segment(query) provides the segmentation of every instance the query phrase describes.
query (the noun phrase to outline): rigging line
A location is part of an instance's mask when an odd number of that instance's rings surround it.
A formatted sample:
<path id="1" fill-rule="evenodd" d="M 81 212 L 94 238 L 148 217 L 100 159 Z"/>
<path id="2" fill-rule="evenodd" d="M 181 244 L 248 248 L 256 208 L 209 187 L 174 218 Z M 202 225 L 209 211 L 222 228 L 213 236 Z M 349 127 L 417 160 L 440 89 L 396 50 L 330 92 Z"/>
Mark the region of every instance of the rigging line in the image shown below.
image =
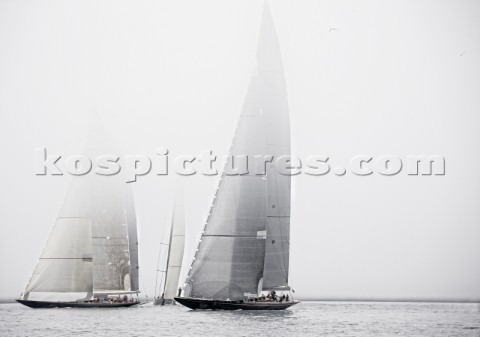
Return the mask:
<path id="1" fill-rule="evenodd" d="M 288 275 L 286 263 L 283 252 L 284 252 L 284 242 L 283 237 L 281 234 L 282 251 L 282 256 L 283 266 L 284 268 L 282 272 L 284 278 L 286 283 L 288 284 Z"/>
<path id="2" fill-rule="evenodd" d="M 87 260 L 92 261 L 92 257 L 82 257 L 78 258 L 68 257 L 51 257 L 53 258 L 40 257 L 39 260 Z"/>
<path id="3" fill-rule="evenodd" d="M 277 263 L 277 264 L 279 267 L 280 274 L 282 275 L 284 279 L 286 284 L 288 285 L 288 274 L 286 271 L 286 266 L 285 259 L 282 257 L 284 256 L 283 251 L 283 239 L 281 236 L 282 246 L 282 252 L 280 252 L 280 254 L 275 253 L 277 252 L 273 252 L 273 255 L 275 255 L 275 260 Z M 283 270 L 282 267 L 282 263 L 283 265 Z M 282 261 L 279 260 L 281 259 Z M 281 258 L 280 256 L 281 254 Z"/>
<path id="4" fill-rule="evenodd" d="M 214 203 L 221 186 L 223 182 L 223 177 L 225 177 L 224 171 L 217 182 L 215 191 L 211 206 L 209 206 L 209 212 L 207 216 L 201 232 L 200 234 L 200 238 L 196 247 L 190 267 L 185 278 L 185 284 L 190 279 L 190 275 L 192 271 L 193 266 L 196 260 L 197 254 L 202 244 L 202 238 L 204 237 L 204 233 L 207 227 L 210 217 L 210 215 L 213 210 Z M 229 148 L 231 149 L 233 145 Z"/>
<path id="5" fill-rule="evenodd" d="M 161 253 L 162 251 L 161 246 L 165 244 L 163 244 L 163 238 L 165 233 L 165 229 L 162 233 L 161 239 L 160 242 L 159 252 L 157 260 L 157 270 L 155 282 L 154 294 L 154 298 L 156 298 L 157 287 L 158 279 L 158 268 L 160 263 Z"/>
<path id="6" fill-rule="evenodd" d="M 293 290 L 293 282 L 294 284 L 292 276 L 290 274 L 290 283 L 289 281 L 290 285 L 290 289 Z"/>
<path id="7" fill-rule="evenodd" d="M 286 267 L 285 260 L 283 257 L 283 251 L 279 254 L 278 254 L 275 252 L 273 252 L 273 254 L 276 258 L 275 261 L 276 261 L 278 266 L 279 266 L 280 273 L 283 277 L 284 278 L 286 283 L 288 283 L 288 275 L 286 272 Z M 282 262 L 279 260 L 282 259 L 283 263 L 283 271 L 282 268 Z M 281 236 L 281 241 L 283 241 L 283 238 Z M 282 249 L 283 247 L 283 242 L 282 243 Z M 282 257 L 278 256 L 281 255 Z M 274 245 L 273 243 L 272 246 Z M 275 248 L 274 249 L 275 251 Z"/>
<path id="8" fill-rule="evenodd" d="M 139 271 L 140 278 L 143 285 L 143 288 L 146 289 L 145 284 L 143 277 L 143 274 Z M 145 289 L 145 297 L 148 298 L 148 296 Z M 138 297 L 138 292 L 137 295 Z"/>
<path id="9" fill-rule="evenodd" d="M 281 244 L 282 248 L 281 255 L 281 259 L 283 263 L 283 270 L 281 270 L 281 273 L 284 279 L 286 284 L 288 285 L 288 274 L 286 260 L 284 254 L 284 246 L 285 238 L 281 229 L 280 232 Z M 280 223 L 280 228 L 283 229 L 281 221 L 279 221 Z"/>
<path id="10" fill-rule="evenodd" d="M 282 248 L 282 252 L 281 256 L 283 264 L 283 269 L 281 273 L 285 280 L 285 282 L 288 286 L 288 275 L 287 264 L 283 251 L 284 253 L 284 239 L 283 230 L 282 232 L 283 227 L 281 221 L 282 220 L 279 220 L 280 224 L 280 235 Z M 288 218 L 289 225 L 290 223 L 290 208 L 289 210 L 289 215 L 283 217 Z M 278 184 L 276 184 L 277 191 L 277 195 L 279 195 L 278 190 Z M 291 202 L 291 188 L 289 198 Z M 280 209 L 278 209 L 278 212 L 280 212 Z M 279 214 L 278 217 L 282 217 Z M 278 175 L 275 176 L 278 178 Z"/>
<path id="11" fill-rule="evenodd" d="M 283 266 L 284 268 L 282 272 L 282 276 L 284 277 L 285 281 L 287 284 L 288 286 L 288 274 L 286 260 L 283 253 L 284 251 L 284 237 L 282 234 L 282 232 L 280 232 L 281 241 L 282 247 L 282 256 Z M 289 245 L 289 237 L 287 242 L 288 244 Z M 288 245 L 288 249 L 289 247 Z"/>
<path id="12" fill-rule="evenodd" d="M 284 267 L 284 275 L 283 275 L 287 284 L 288 284 L 288 276 L 287 261 L 284 257 L 284 254 L 282 254 Z M 287 240 L 284 240 L 284 236 L 282 232 L 280 233 L 281 235 L 282 249 L 284 246 L 284 241 L 288 246 L 287 248 L 289 253 L 290 239 L 290 231 L 289 231 Z M 290 229 L 290 215 L 288 219 L 289 227 Z M 283 249 L 282 252 L 284 251 Z M 290 213 L 290 210 L 289 211 Z"/>
<path id="13" fill-rule="evenodd" d="M 260 174 L 255 174 L 248 173 L 244 174 L 228 175 L 225 176 L 228 177 L 242 177 L 255 178 L 262 178 L 266 175 Z"/>
<path id="14" fill-rule="evenodd" d="M 279 221 L 280 229 L 279 233 L 280 233 L 281 244 L 282 248 L 281 257 L 280 257 L 278 255 L 276 260 L 279 265 L 280 268 L 280 272 L 284 279 L 288 286 L 288 274 L 286 266 L 285 258 L 284 257 L 283 250 L 284 246 L 283 245 L 284 237 L 282 234 L 282 230 L 281 232 L 282 226 L 280 219 Z M 276 193 L 277 196 L 279 196 L 278 179 L 278 173 L 274 173 L 274 178 Z M 276 207 L 276 211 L 277 215 L 275 217 L 279 218 L 283 217 L 280 214 L 280 207 Z M 279 200 L 275 203 L 279 206 Z M 272 145 L 274 149 L 275 149 L 275 145 Z M 282 261 L 279 261 L 280 258 L 282 259 Z M 283 271 L 282 268 L 282 263 L 283 265 Z"/>
<path id="15" fill-rule="evenodd" d="M 123 237 L 118 237 L 102 236 L 93 236 L 90 238 L 95 239 L 102 239 L 119 240 L 125 240 L 125 238 Z M 125 245 L 127 245 L 126 243 Z"/>
<path id="16" fill-rule="evenodd" d="M 172 217 L 171 226 L 170 226 L 169 245 L 167 258 L 166 267 L 165 278 L 163 292 L 162 291 L 163 295 L 165 292 L 168 279 L 167 280 L 168 274 L 169 264 L 171 252 L 172 244 L 172 238 L 174 227 L 173 228 L 175 221 L 175 212 Z"/>
<path id="17" fill-rule="evenodd" d="M 230 238 L 228 237 L 239 238 L 253 238 L 257 239 L 259 237 L 256 235 L 236 235 L 218 234 L 209 234 L 207 235 L 202 235 L 205 237 L 223 237 Z"/>

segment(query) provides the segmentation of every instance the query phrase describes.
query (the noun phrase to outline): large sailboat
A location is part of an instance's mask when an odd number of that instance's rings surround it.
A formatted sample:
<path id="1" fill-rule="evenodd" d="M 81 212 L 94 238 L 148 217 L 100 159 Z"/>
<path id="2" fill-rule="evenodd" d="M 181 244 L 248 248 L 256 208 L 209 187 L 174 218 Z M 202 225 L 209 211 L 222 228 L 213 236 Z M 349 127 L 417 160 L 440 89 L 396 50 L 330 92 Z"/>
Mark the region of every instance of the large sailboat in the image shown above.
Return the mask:
<path id="1" fill-rule="evenodd" d="M 131 188 L 120 175 L 100 176 L 91 171 L 88 175 L 73 177 L 62 206 L 40 258 L 25 290 L 18 302 L 32 308 L 75 307 L 128 307 L 139 303 L 138 299 L 139 283 L 138 248 L 135 210 Z"/>
<path id="2" fill-rule="evenodd" d="M 178 193 L 174 203 L 173 212 L 170 222 L 169 237 L 168 243 L 165 244 L 161 241 L 161 248 L 166 246 L 167 250 L 165 260 L 162 262 L 161 255 L 162 249 L 160 249 L 159 259 L 157 265 L 157 276 L 155 288 L 155 294 L 154 305 L 174 304 L 175 302 L 174 298 L 177 293 L 178 286 L 184 252 L 185 240 L 185 219 L 183 201 L 183 196 Z M 157 284 L 159 289 L 157 295 Z"/>
<path id="3" fill-rule="evenodd" d="M 283 310 L 297 303 L 291 296 L 288 281 L 289 266 L 291 178 L 278 172 L 272 163 L 266 165 L 265 174 L 258 174 L 249 167 L 249 174 L 231 175 L 227 172 L 223 173 L 206 223 L 190 269 L 185 282 L 182 297 L 175 297 L 176 301 L 192 309 L 257 310 Z M 250 165 L 255 156 L 271 155 L 275 158 L 290 154 L 290 131 L 288 107 L 285 82 L 278 42 L 267 4 L 264 8 L 257 55 L 257 67 L 252 77 L 230 151 L 231 158 L 247 154 Z"/>

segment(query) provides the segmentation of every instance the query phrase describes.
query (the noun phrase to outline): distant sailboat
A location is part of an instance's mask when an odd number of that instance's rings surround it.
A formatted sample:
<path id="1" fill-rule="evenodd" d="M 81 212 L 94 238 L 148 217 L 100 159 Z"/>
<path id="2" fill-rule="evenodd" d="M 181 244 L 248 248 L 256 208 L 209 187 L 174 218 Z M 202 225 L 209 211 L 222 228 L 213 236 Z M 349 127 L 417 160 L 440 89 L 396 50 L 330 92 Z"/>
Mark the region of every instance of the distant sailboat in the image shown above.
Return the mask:
<path id="1" fill-rule="evenodd" d="M 100 176 L 91 171 L 88 175 L 74 177 L 68 191 L 51 233 L 27 287 L 18 302 L 33 308 L 72 307 L 127 307 L 140 303 L 132 297 L 139 292 L 138 246 L 135 210 L 131 188 L 120 175 Z"/>
<path id="2" fill-rule="evenodd" d="M 161 273 L 158 296 L 155 293 L 154 305 L 175 304 L 174 298 L 177 294 L 178 284 L 184 252 L 185 238 L 185 221 L 183 200 L 183 196 L 177 195 L 174 204 L 173 211 L 173 215 L 170 222 L 169 239 L 166 258 L 166 261 L 160 261 L 160 255 L 157 267 L 157 277 L 155 291 L 157 291 L 157 284 L 159 280 L 159 271 Z M 164 264 L 163 269 L 161 269 L 160 263 Z"/>
<path id="3" fill-rule="evenodd" d="M 213 204 L 193 261 L 185 283 L 183 297 L 175 297 L 176 301 L 192 309 L 261 310 L 283 310 L 299 302 L 291 300 L 290 288 L 288 284 L 289 256 L 291 182 L 290 176 L 280 174 L 271 163 L 266 166 L 266 175 L 257 175 L 250 169 L 249 174 L 233 176 L 223 173 Z M 248 155 L 249 161 L 256 155 L 272 155 L 277 158 L 283 155 L 290 155 L 290 133 L 288 107 L 285 82 L 278 42 L 268 8 L 265 3 L 257 55 L 257 69 L 252 78 L 230 152 L 231 156 Z M 283 293 L 281 297 L 276 292 Z M 264 292 L 269 292 L 266 297 Z"/>

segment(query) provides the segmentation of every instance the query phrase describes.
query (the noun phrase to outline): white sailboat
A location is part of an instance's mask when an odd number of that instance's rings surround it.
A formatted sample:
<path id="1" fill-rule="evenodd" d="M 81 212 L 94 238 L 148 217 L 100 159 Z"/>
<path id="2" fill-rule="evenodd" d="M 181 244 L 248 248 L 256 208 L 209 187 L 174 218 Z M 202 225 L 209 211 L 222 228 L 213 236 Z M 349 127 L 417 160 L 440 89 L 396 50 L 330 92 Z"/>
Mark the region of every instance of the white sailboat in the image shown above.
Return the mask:
<path id="1" fill-rule="evenodd" d="M 91 171 L 87 176 L 74 176 L 45 247 L 25 290 L 18 302 L 33 308 L 70 307 L 127 307 L 140 303 L 132 296 L 139 293 L 139 276 L 137 230 L 135 210 L 131 187 L 125 181 L 121 175 L 100 176 Z M 102 140 L 101 144 L 107 144 Z"/>
<path id="2" fill-rule="evenodd" d="M 175 297 L 176 301 L 192 309 L 261 310 L 283 310 L 297 303 L 291 299 L 288 282 L 289 264 L 291 181 L 290 176 L 280 174 L 271 163 L 266 166 L 266 175 L 258 175 L 250 169 L 249 174 L 239 175 L 230 175 L 223 173 L 193 261 L 185 282 L 183 297 Z M 287 95 L 281 57 L 277 38 L 267 4 L 264 8 L 257 55 L 257 67 L 252 77 L 230 152 L 232 156 L 248 155 L 249 163 L 257 155 L 272 155 L 276 158 L 285 155 L 290 155 L 290 133 Z"/>
<path id="3" fill-rule="evenodd" d="M 160 261 L 161 251 L 159 256 L 159 260 L 157 264 L 157 277 L 156 281 L 154 305 L 175 304 L 174 298 L 177 294 L 179 280 L 184 252 L 185 240 L 185 220 L 183 200 L 183 196 L 178 193 L 174 203 L 173 212 L 170 222 L 169 238 L 167 246 L 166 261 Z M 160 246 L 165 246 L 162 242 Z M 157 294 L 157 285 L 159 285 Z M 159 265 L 163 263 L 163 267 Z"/>

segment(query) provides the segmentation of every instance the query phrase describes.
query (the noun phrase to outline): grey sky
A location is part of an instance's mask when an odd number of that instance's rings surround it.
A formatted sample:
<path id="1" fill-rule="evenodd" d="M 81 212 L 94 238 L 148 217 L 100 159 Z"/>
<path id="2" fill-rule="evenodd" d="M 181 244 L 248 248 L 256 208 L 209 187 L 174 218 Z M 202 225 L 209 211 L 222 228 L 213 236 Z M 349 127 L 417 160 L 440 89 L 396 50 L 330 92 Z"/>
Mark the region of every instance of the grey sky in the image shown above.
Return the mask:
<path id="1" fill-rule="evenodd" d="M 333 164 L 346 165 L 351 157 L 359 154 L 404 156 L 418 154 L 440 155 L 446 157 L 446 176 L 378 176 L 360 177 L 355 175 L 314 177 L 302 175 L 293 178 L 291 282 L 298 295 L 321 297 L 480 298 L 480 120 L 480 1 L 269 1 L 280 42 L 288 89 L 292 137 L 292 153 L 303 158 L 314 153 L 330 156 Z M 0 1 L 0 168 L 0 262 L 3 272 L 0 281 L 0 297 L 19 296 L 32 272 L 64 198 L 71 177 L 38 177 L 34 175 L 34 149 L 40 146 L 63 156 L 80 153 L 86 141 L 92 112 L 98 114 L 108 132 L 114 136 L 126 154 L 144 154 L 153 157 L 158 146 L 170 149 L 170 159 L 177 154 L 197 154 L 206 149 L 225 155 L 229 145 L 253 69 L 262 7 L 262 1 L 73 1 Z M 140 243 L 141 289 L 152 296 L 160 235 L 171 208 L 175 176 L 159 177 L 150 174 L 134 184 Z M 186 194 L 187 248 L 184 263 L 189 265 L 217 179 L 198 175 L 184 179 Z"/>

